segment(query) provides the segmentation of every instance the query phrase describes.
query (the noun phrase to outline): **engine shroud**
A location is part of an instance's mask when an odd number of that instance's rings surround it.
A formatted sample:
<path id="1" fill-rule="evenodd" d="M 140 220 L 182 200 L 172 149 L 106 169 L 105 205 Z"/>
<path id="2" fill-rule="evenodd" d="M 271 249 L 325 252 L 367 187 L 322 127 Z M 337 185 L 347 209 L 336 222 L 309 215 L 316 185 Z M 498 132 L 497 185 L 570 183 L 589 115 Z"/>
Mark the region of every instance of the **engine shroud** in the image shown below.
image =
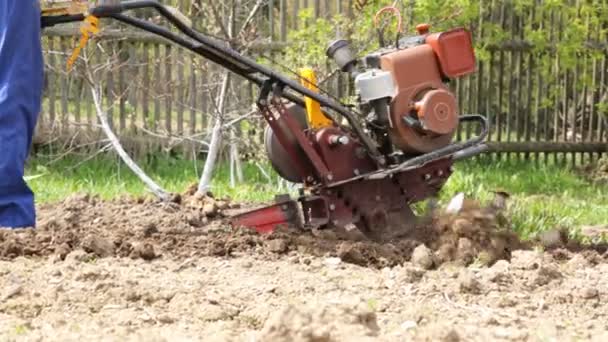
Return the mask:
<path id="1" fill-rule="evenodd" d="M 459 106 L 456 98 L 445 83 L 448 78 L 466 75 L 475 70 L 475 59 L 469 33 L 465 30 L 457 29 L 456 30 L 411 38 L 404 48 L 382 53 L 379 59 L 381 69 L 392 74 L 397 92 L 391 101 L 389 117 L 390 121 L 389 134 L 393 144 L 406 153 L 428 153 L 450 144 L 457 129 L 459 120 Z"/>
<path id="2" fill-rule="evenodd" d="M 427 44 L 396 51 L 382 56 L 381 61 L 382 69 L 392 73 L 398 92 L 391 102 L 389 118 L 390 118 L 389 134 L 393 144 L 403 151 L 411 153 L 427 153 L 447 145 L 451 142 L 458 123 L 458 110 L 456 99 L 443 82 L 433 48 Z M 423 126 L 418 128 L 408 125 L 405 120 L 406 115 L 419 122 Z"/>

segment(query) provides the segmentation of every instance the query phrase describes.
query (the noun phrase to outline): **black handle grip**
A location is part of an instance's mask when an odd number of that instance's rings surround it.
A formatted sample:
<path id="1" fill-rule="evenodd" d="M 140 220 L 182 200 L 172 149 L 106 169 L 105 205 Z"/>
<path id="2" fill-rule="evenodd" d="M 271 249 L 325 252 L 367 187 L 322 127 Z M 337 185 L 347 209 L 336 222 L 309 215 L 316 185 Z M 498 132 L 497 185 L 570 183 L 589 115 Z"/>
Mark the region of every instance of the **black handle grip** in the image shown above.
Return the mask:
<path id="1" fill-rule="evenodd" d="M 69 15 L 47 16 L 41 16 L 41 28 L 51 27 L 60 24 L 75 22 L 83 21 L 86 17 L 82 14 L 75 15 Z"/>

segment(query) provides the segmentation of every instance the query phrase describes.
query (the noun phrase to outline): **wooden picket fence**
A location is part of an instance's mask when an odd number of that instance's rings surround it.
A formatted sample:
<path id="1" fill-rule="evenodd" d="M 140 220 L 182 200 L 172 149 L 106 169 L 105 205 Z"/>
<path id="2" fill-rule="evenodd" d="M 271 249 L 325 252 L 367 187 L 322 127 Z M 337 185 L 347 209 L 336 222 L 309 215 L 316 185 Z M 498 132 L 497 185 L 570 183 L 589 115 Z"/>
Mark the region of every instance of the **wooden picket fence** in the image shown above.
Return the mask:
<path id="1" fill-rule="evenodd" d="M 490 147 L 499 158 L 534 158 L 541 161 L 580 163 L 596 159 L 608 151 L 608 38 L 606 34 L 608 18 L 598 23 L 586 23 L 587 45 L 581 48 L 574 68 L 565 68 L 556 48 L 568 23 L 577 18 L 570 18 L 555 10 L 540 14 L 533 9 L 523 14 L 517 14 L 509 1 L 492 1 L 492 5 L 485 8 L 481 19 L 509 30 L 510 38 L 501 43 L 487 47 L 488 55 L 478 61 L 478 72 L 452 84 L 464 113 L 478 113 L 486 115 L 491 121 Z M 169 44 L 164 40 L 145 33 L 108 28 L 96 42 L 97 47 L 88 49 L 85 57 L 94 72 L 94 78 L 104 85 L 104 101 L 114 128 L 124 140 L 133 141 L 133 145 L 144 151 L 152 147 L 186 145 L 196 150 L 204 149 L 204 140 L 213 122 L 216 95 L 222 69 Z M 65 72 L 65 62 L 77 40 L 76 28 L 52 28 L 45 32 L 44 43 L 47 67 L 46 88 L 38 140 L 44 142 L 67 136 L 73 143 L 75 133 L 90 140 L 100 136 L 88 84 L 77 69 L 71 73 Z M 353 0 L 269 0 L 255 22 L 267 38 L 253 47 L 249 55 L 270 55 L 279 56 L 291 30 L 298 29 L 296 15 L 301 9 L 311 7 L 317 16 L 329 16 L 335 13 L 352 14 Z M 230 98 L 228 110 L 235 113 L 245 113 L 251 111 L 256 89 L 237 77 Z M 551 43 L 543 50 L 536 49 L 527 39 L 523 23 L 527 20 L 540 18 L 539 25 L 550 27 Z M 198 0 L 179 0 L 175 3 L 201 27 L 205 24 L 197 9 Z M 351 91 L 348 80 L 340 75 L 330 89 L 340 97 Z M 475 128 L 463 126 L 457 136 L 463 139 L 475 134 Z M 541 59 L 551 61 L 550 72 L 543 72 L 539 65 Z M 414 1 L 404 0 L 402 6 L 406 14 L 411 12 Z M 475 38 L 483 37 L 484 31 L 474 30 Z M 417 21 L 409 16 L 408 29 Z"/>

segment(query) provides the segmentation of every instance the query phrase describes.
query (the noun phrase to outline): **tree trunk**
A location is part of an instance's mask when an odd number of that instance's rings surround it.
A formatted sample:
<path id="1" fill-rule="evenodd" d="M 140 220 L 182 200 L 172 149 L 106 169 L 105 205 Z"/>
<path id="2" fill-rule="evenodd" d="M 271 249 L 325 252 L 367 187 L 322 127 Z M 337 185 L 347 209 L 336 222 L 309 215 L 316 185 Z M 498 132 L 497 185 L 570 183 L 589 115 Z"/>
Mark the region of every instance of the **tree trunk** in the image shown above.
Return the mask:
<path id="1" fill-rule="evenodd" d="M 238 146 L 237 136 L 234 130 L 231 130 L 230 159 L 230 183 L 231 187 L 235 187 L 237 183 L 243 182 L 243 176 Z"/>
<path id="2" fill-rule="evenodd" d="M 220 150 L 222 138 L 222 131 L 223 119 L 225 108 L 226 99 L 230 83 L 230 72 L 226 70 L 222 83 L 221 90 L 219 96 L 215 123 L 213 129 L 209 148 L 203 171 L 200 180 L 198 188 L 198 192 L 204 194 L 209 190 L 215 166 Z"/>

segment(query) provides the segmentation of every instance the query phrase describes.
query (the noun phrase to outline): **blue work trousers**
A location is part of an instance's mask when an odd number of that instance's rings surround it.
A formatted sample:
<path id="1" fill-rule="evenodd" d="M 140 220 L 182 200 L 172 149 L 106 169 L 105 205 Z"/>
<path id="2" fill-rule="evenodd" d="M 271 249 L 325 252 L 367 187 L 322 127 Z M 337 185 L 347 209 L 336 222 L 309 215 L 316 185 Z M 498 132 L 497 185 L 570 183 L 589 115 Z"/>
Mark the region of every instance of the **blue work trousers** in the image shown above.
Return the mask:
<path id="1" fill-rule="evenodd" d="M 43 88 L 44 68 L 41 42 L 40 7 L 38 0 L 0 0 L 0 227 L 13 228 L 34 227 L 36 220 L 34 201 L 34 195 L 23 179 L 25 165 L 41 106 L 41 100 Z"/>

